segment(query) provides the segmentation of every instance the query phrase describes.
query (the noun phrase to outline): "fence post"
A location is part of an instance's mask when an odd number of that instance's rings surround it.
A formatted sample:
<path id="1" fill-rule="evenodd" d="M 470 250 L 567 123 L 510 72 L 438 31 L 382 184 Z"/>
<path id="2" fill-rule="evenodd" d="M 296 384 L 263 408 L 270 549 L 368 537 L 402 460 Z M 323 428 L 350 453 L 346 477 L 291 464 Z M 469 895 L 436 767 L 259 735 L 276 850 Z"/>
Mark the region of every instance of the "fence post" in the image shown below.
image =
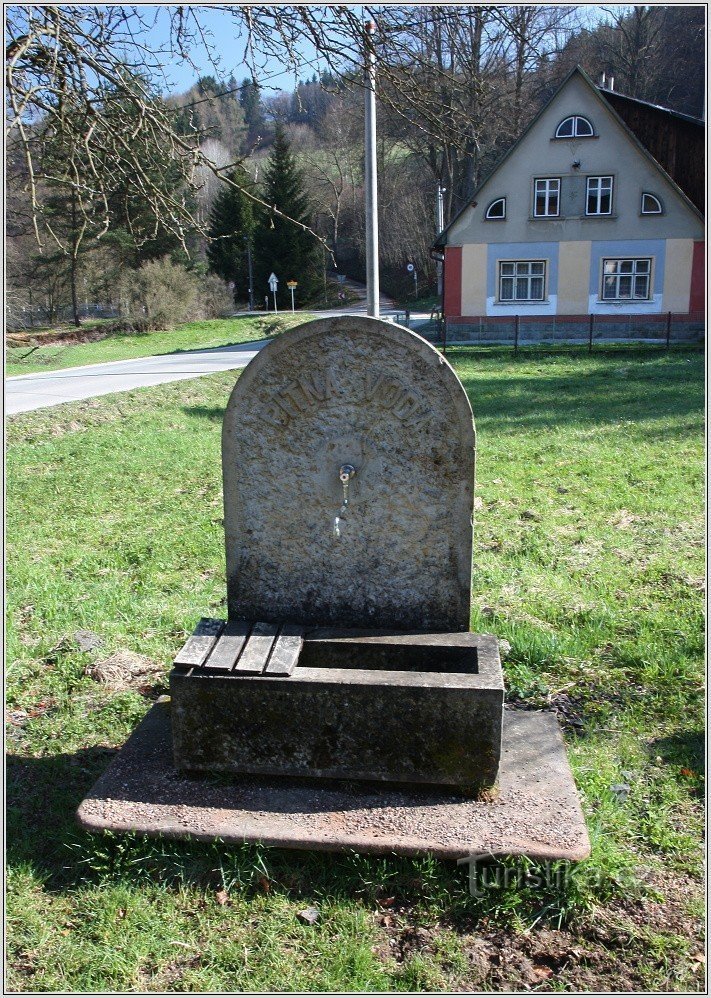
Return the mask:
<path id="1" fill-rule="evenodd" d="M 671 327 L 671 320 L 672 314 L 669 310 L 667 314 L 666 327 L 666 347 L 667 351 L 670 347 Z"/>
<path id="2" fill-rule="evenodd" d="M 446 355 L 447 343 L 447 319 L 446 314 L 443 309 L 442 318 L 443 342 L 443 354 Z"/>
<path id="3" fill-rule="evenodd" d="M 592 352 L 593 342 L 593 333 L 594 319 L 594 315 L 592 312 L 589 316 L 589 340 L 588 344 L 589 352 L 590 354 Z"/>
<path id="4" fill-rule="evenodd" d="M 516 355 L 518 351 L 519 333 L 519 317 L 518 313 L 515 317 L 515 324 L 514 347 L 514 351 Z"/>

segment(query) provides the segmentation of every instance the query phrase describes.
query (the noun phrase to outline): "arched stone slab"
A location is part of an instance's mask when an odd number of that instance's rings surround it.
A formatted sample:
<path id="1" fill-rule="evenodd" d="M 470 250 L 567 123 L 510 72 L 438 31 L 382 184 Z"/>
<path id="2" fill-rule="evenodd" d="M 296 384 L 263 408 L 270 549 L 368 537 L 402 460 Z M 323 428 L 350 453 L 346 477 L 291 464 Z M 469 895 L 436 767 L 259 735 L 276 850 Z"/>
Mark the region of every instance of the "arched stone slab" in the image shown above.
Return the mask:
<path id="1" fill-rule="evenodd" d="M 346 316 L 309 322 L 283 334 L 258 353 L 235 384 L 224 418 L 222 443 L 229 617 L 317 625 L 446 631 L 469 630 L 470 612 L 475 435 L 471 408 L 461 382 L 445 358 L 424 339 L 401 326 L 370 318 Z M 344 494 L 338 471 L 344 463 L 355 466 L 346 514 L 340 514 Z M 340 536 L 334 536 L 334 519 L 340 515 Z"/>

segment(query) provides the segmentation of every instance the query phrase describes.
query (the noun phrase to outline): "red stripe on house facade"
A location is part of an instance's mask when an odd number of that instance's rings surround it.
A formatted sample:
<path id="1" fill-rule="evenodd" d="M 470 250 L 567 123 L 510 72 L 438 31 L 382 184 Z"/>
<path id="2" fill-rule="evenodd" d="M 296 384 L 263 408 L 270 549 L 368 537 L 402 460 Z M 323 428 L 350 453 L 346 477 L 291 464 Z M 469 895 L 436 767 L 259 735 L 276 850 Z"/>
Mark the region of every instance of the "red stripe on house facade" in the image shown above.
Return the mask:
<path id="1" fill-rule="evenodd" d="M 705 245 L 703 241 L 695 241 L 693 249 L 689 312 L 702 312 L 705 308 Z"/>
<path id="2" fill-rule="evenodd" d="M 462 247 L 451 246 L 445 248 L 443 308 L 444 316 L 450 318 L 461 316 L 462 306 Z"/>

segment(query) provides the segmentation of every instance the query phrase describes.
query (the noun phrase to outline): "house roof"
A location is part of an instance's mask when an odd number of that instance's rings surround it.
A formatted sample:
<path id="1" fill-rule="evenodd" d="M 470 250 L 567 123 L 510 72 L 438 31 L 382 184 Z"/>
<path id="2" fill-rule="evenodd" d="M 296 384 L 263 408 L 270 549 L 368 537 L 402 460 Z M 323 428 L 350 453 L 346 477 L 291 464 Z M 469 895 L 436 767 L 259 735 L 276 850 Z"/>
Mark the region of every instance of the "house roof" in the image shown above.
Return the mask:
<path id="1" fill-rule="evenodd" d="M 578 65 L 569 72 L 554 93 L 545 103 L 521 134 L 502 156 L 473 193 L 467 204 L 460 209 L 438 236 L 433 245 L 434 249 L 440 249 L 447 244 L 446 236 L 449 230 L 472 205 L 478 194 L 504 163 L 514 152 L 573 76 L 578 75 L 587 85 L 627 134 L 630 139 L 674 188 L 695 214 L 703 218 L 703 192 L 700 205 L 696 203 L 699 197 L 691 198 L 673 175 L 653 153 L 637 132 L 624 118 L 636 119 L 631 111 L 632 105 L 643 105 L 650 117 L 649 108 L 654 112 L 662 112 L 666 120 L 683 119 L 687 127 L 697 129 L 701 125 L 702 142 L 705 132 L 704 123 L 687 115 L 631 98 L 596 86 L 585 71 Z M 642 127 L 641 120 L 647 116 L 643 113 L 637 115 L 637 128 L 653 146 L 655 133 L 654 127 Z M 692 174 L 694 165 L 698 166 L 699 158 L 695 156 L 691 165 L 692 169 L 684 168 L 685 177 Z M 695 172 L 700 173 L 700 187 L 704 190 L 704 169 Z M 660 144 L 656 143 L 662 159 L 666 158 Z M 610 95 L 622 101 L 608 99 Z M 696 194 L 696 185 L 691 193 Z"/>
<path id="2" fill-rule="evenodd" d="M 704 168 L 705 146 L 705 123 L 700 119 L 610 90 L 600 87 L 599 91 L 605 100 L 617 113 L 635 136 L 696 207 L 703 213 L 705 204 L 705 173 Z"/>
<path id="3" fill-rule="evenodd" d="M 627 103 L 638 105 L 663 113 L 664 115 L 694 124 L 703 128 L 705 124 L 703 119 L 637 98 L 622 94 L 622 93 L 603 86 L 596 87 L 606 99 L 611 95 L 616 98 Z"/>

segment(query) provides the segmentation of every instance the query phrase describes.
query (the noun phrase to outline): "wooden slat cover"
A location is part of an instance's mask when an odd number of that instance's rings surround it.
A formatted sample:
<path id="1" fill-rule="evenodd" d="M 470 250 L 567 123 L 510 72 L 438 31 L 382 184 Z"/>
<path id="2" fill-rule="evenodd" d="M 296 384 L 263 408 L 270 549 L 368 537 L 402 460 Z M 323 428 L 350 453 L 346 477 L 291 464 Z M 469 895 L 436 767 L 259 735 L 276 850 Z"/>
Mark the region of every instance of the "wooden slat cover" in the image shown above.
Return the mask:
<path id="1" fill-rule="evenodd" d="M 181 649 L 174 660 L 174 665 L 181 666 L 201 666 L 206 660 L 224 627 L 224 621 L 207 618 L 201 618 L 196 627 L 194 632 Z"/>
<path id="2" fill-rule="evenodd" d="M 264 674 L 291 676 L 297 662 L 303 645 L 304 628 L 298 625 L 286 624 L 281 627 Z"/>
<path id="3" fill-rule="evenodd" d="M 234 673 L 262 673 L 267 662 L 278 630 L 277 626 L 272 624 L 257 622 L 253 627 L 243 652 L 234 669 Z"/>
<path id="4" fill-rule="evenodd" d="M 205 669 L 223 672 L 230 672 L 239 659 L 252 625 L 247 621 L 229 621 L 226 625 L 204 666 Z"/>

